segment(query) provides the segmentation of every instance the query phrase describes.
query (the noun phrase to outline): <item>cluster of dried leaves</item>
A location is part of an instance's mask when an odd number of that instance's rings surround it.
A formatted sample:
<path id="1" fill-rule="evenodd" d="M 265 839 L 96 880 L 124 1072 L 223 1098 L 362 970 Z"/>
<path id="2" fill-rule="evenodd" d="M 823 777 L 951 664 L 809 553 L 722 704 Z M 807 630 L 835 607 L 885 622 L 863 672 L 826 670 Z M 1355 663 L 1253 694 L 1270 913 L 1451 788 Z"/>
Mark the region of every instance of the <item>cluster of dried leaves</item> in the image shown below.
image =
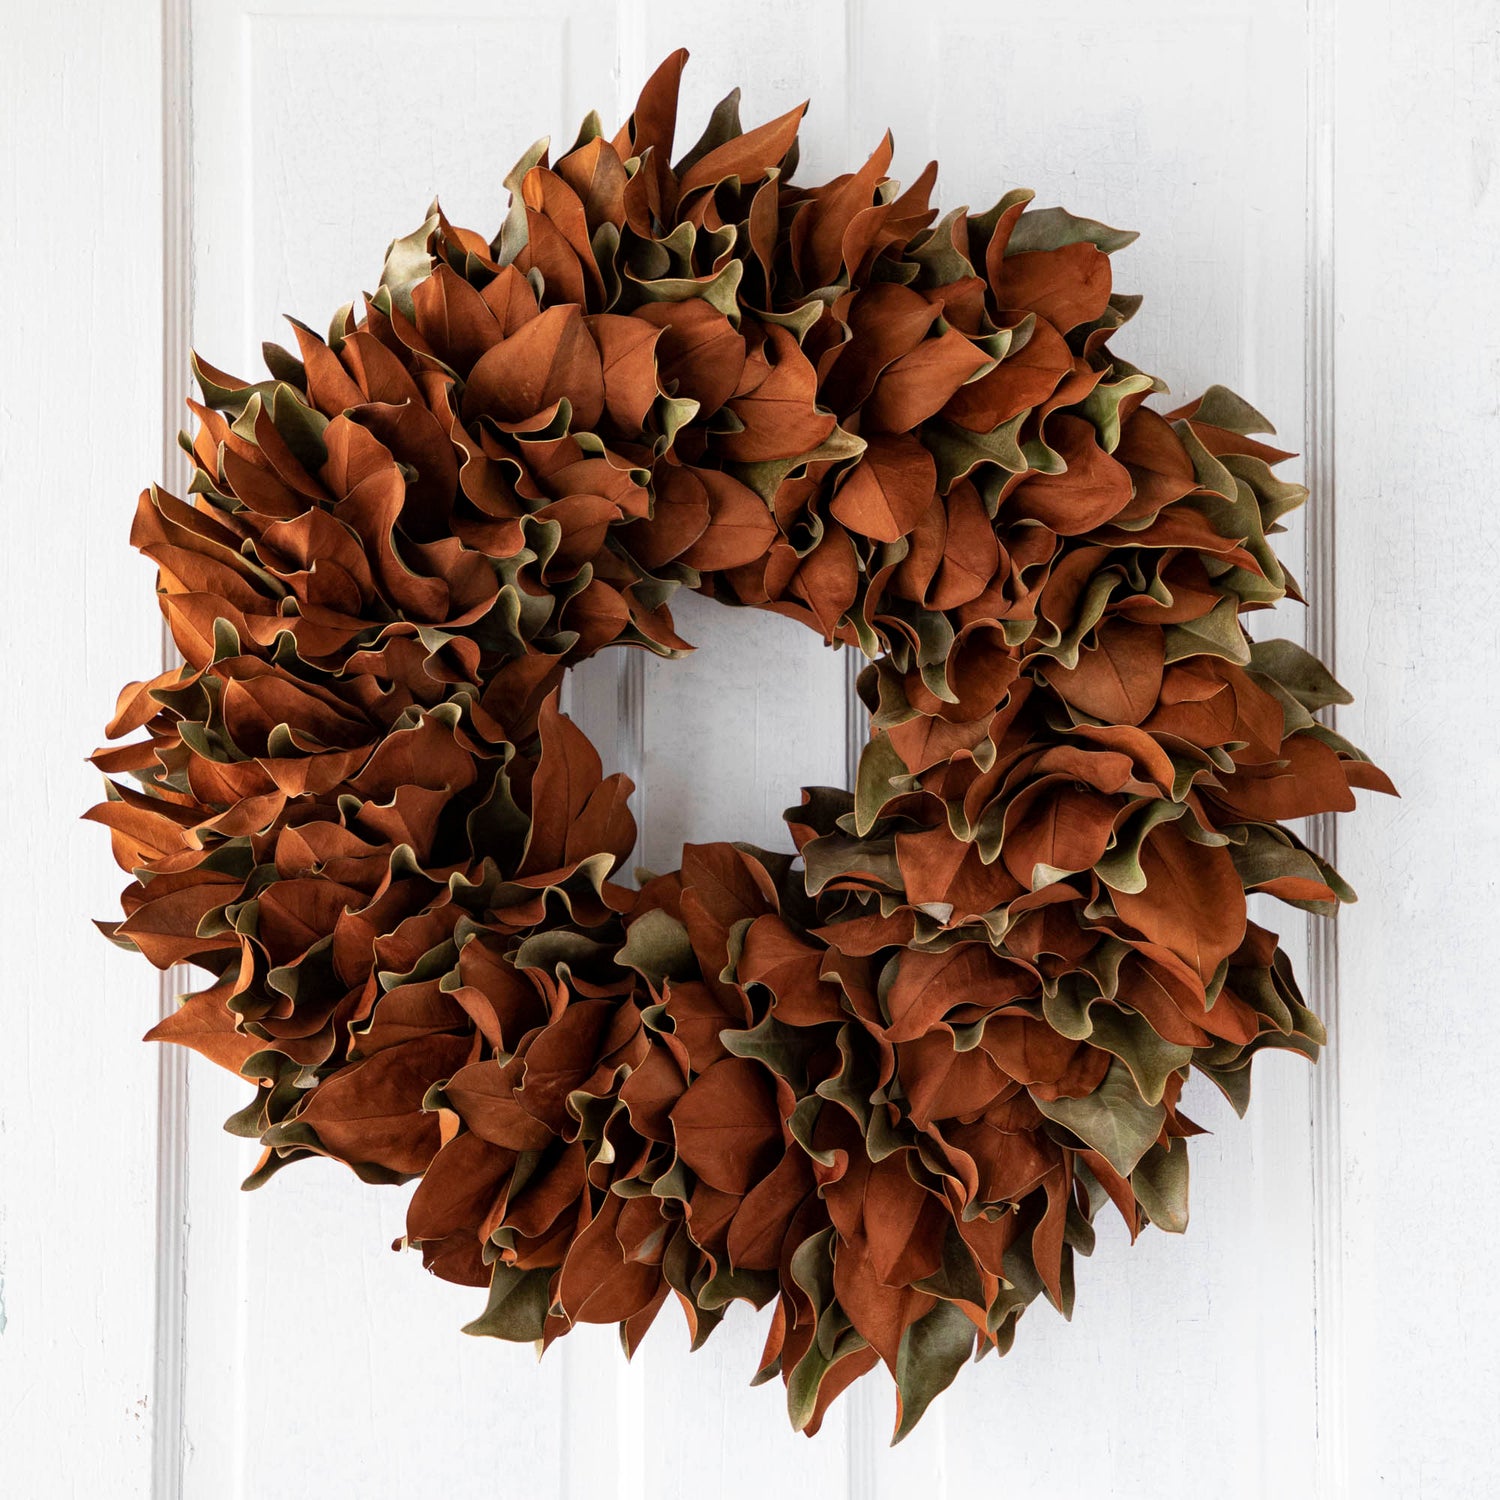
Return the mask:
<path id="1" fill-rule="evenodd" d="M 1243 1109 L 1252 1055 L 1269 1046 L 1315 1055 L 1322 1036 L 1272 935 L 1246 918 L 1250 890 L 1323 911 L 1351 893 L 1281 821 L 1353 805 L 1352 787 L 1391 788 L 1382 774 L 1312 715 L 1343 692 L 1316 661 L 1288 642 L 1250 644 L 1239 617 L 1295 591 L 1266 540 L 1304 491 L 1275 477 L 1257 414 L 1222 388 L 1166 417 L 1141 404 L 1157 385 L 1106 347 L 1136 303 L 1112 292 L 1109 253 L 1130 237 L 1012 193 L 983 215 L 931 210 L 932 166 L 904 193 L 887 176 L 889 138 L 860 170 L 813 189 L 791 184 L 800 110 L 742 134 L 731 95 L 692 150 L 671 164 L 681 53 L 662 66 L 613 141 L 591 120 L 555 165 L 538 145 L 508 179 L 514 203 L 495 242 L 434 216 L 391 250 L 379 291 L 322 337 L 297 325 L 298 355 L 267 345 L 270 380 L 250 385 L 201 365 L 191 504 L 155 489 L 142 496 L 132 540 L 159 565 L 160 602 L 186 665 L 126 689 L 109 734 L 146 733 L 95 758 L 116 780 L 94 816 L 135 878 L 113 934 L 161 967 L 193 962 L 213 979 L 155 1031 L 257 1081 L 256 1100 L 230 1123 L 266 1145 L 256 1178 L 309 1153 L 336 1157 L 376 1182 L 419 1177 L 408 1232 L 432 1271 L 491 1291 L 474 1331 L 549 1342 L 580 1320 L 617 1322 L 631 1348 L 673 1294 L 701 1341 L 735 1298 L 774 1309 L 760 1377 L 783 1376 L 794 1425 L 811 1433 L 849 1382 L 882 1361 L 899 1383 L 899 1435 L 973 1353 L 1008 1348 L 1019 1314 L 1038 1293 L 1066 1312 L 1094 1208 L 1108 1197 L 1128 1224 L 1181 1229 L 1188 1213 L 1183 1078 L 1196 1067 Z M 789 615 L 871 658 L 860 683 L 873 723 L 854 792 L 815 788 L 788 815 L 799 857 L 722 844 L 687 848 L 681 870 L 630 889 L 612 880 L 635 840 L 627 790 L 555 704 L 566 668 L 611 643 L 680 654 L 667 603 L 678 586 Z"/>

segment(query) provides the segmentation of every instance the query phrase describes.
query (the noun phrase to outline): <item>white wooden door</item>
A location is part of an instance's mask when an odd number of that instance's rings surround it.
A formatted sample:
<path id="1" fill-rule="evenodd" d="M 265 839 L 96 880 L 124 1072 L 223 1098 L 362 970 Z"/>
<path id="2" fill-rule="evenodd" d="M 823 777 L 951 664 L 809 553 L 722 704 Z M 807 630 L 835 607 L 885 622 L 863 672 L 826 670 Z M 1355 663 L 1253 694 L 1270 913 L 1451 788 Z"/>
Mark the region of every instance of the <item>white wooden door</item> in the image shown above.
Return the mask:
<path id="1" fill-rule="evenodd" d="M 81 0 L 8 12 L 1 41 L 0 242 L 9 314 L 0 350 L 0 491 L 4 498 L 6 895 L 0 913 L 0 1495 L 258 1498 L 293 1490 L 337 1496 L 879 1496 L 1348 1497 L 1500 1494 L 1480 1432 L 1500 1404 L 1491 1064 L 1500 1036 L 1486 962 L 1500 833 L 1496 464 L 1500 457 L 1500 19 L 1488 2 L 1306 0 L 896 4 L 889 0 Z M 435 193 L 455 223 L 496 226 L 509 165 L 539 133 L 568 139 L 588 108 L 618 121 L 661 56 L 686 44 L 685 130 L 735 83 L 757 120 L 811 97 L 802 153 L 809 177 L 861 160 L 890 124 L 902 179 L 937 157 L 940 203 L 985 206 L 1013 185 L 1143 235 L 1116 263 L 1120 285 L 1147 298 L 1119 347 L 1186 396 L 1221 380 L 1271 414 L 1304 461 L 1314 503 L 1283 551 L 1313 603 L 1275 629 L 1316 643 L 1360 696 L 1340 725 L 1391 771 L 1406 800 L 1364 807 L 1338 831 L 1340 865 L 1363 894 L 1333 937 L 1271 910 L 1335 1041 L 1315 1075 L 1286 1054 L 1263 1055 L 1247 1121 L 1200 1088 L 1188 1108 L 1215 1133 L 1194 1146 L 1193 1223 L 1185 1239 L 1148 1232 L 1133 1250 L 1112 1218 L 1081 1270 L 1075 1322 L 1036 1306 L 1007 1358 L 967 1369 L 907 1442 L 888 1450 L 893 1396 L 876 1376 L 839 1402 L 815 1441 L 788 1432 L 778 1383 L 748 1389 L 763 1331 L 744 1309 L 694 1356 L 667 1315 L 627 1367 L 609 1330 L 581 1329 L 547 1354 L 460 1336 L 476 1300 L 393 1252 L 409 1190 L 368 1187 L 321 1159 L 239 1194 L 254 1149 L 219 1130 L 243 1092 L 228 1076 L 136 1044 L 161 1001 L 151 973 L 83 929 L 116 895 L 102 837 L 73 820 L 94 792 L 83 764 L 121 684 L 162 660 L 148 568 L 124 544 L 135 490 L 172 467 L 187 338 L 216 366 L 249 373 L 284 311 L 315 325 L 376 278 L 386 240 L 418 223 Z M 798 625 L 687 600 L 675 615 L 699 653 L 685 661 L 593 665 L 572 684 L 572 708 L 613 763 L 635 775 L 644 864 L 672 868 L 686 839 L 788 843 L 778 814 L 801 786 L 845 781 L 849 746 L 846 662 Z"/>

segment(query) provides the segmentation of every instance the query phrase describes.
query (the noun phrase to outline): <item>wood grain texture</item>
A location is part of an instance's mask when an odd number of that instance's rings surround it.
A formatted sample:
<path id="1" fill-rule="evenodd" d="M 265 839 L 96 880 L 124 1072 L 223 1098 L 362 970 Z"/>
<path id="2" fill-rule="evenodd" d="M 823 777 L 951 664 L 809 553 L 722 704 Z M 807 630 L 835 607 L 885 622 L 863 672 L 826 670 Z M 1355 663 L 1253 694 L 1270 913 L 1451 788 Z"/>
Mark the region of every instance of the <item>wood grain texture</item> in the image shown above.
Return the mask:
<path id="1" fill-rule="evenodd" d="M 124 682 L 155 672 L 161 646 L 149 566 L 126 551 L 133 497 L 160 461 L 160 39 L 157 5 L 139 0 L 87 0 L 61 13 L 39 6 L 8 13 L 0 60 L 0 277 L 7 288 L 7 334 L 0 346 L 0 478 L 5 530 L 0 582 L 7 605 L 5 680 L 8 731 L 0 740 L 5 866 L 0 935 L 7 971 L 0 989 L 0 1493 L 18 1496 L 147 1496 L 154 1406 L 153 1295 L 156 1061 L 138 1040 L 157 1012 L 157 977 L 137 958 L 101 942 L 88 919 L 113 912 L 123 880 L 108 857 L 108 837 L 78 815 L 99 796 L 99 777 L 85 762 Z"/>
<path id="2" fill-rule="evenodd" d="M 699 649 L 684 661 L 645 660 L 642 723 L 643 861 L 655 870 L 677 867 L 682 843 L 733 837 L 790 850 L 780 810 L 797 800 L 800 784 L 842 784 L 845 768 L 845 665 L 812 632 L 784 619 L 687 598 L 673 605 L 680 632 Z M 751 1475 L 757 1488 L 784 1494 L 840 1494 L 844 1486 L 846 1403 L 834 1408 L 817 1443 L 810 1444 L 789 1430 L 780 1381 L 749 1388 L 765 1337 L 765 1320 L 739 1305 L 702 1351 L 689 1356 L 685 1323 L 675 1308 L 666 1309 L 635 1361 L 654 1412 L 684 1414 L 676 1441 L 653 1435 L 643 1447 L 639 1482 L 645 1495 L 740 1494 Z M 810 98 L 814 101 L 802 133 L 803 157 L 811 173 L 841 171 L 847 108 L 844 90 L 844 11 L 838 0 L 760 0 L 745 6 L 708 6 L 689 0 L 654 0 L 620 6 L 620 110 L 622 118 L 651 70 L 674 47 L 685 44 L 693 54 L 683 80 L 678 149 L 691 145 L 718 99 L 739 85 L 746 124 L 770 118 Z M 796 45 L 776 45 L 773 39 L 789 36 Z"/>
<path id="3" fill-rule="evenodd" d="M 272 1494 L 290 1473 L 326 1474 L 333 1449 L 351 1494 L 472 1493 L 474 1472 L 505 1473 L 521 1493 L 552 1495 L 589 1489 L 566 1429 L 609 1430 L 610 1412 L 594 1410 L 585 1388 L 607 1360 L 561 1349 L 539 1370 L 530 1349 L 465 1338 L 457 1330 L 478 1312 L 475 1295 L 425 1276 L 414 1256 L 393 1255 L 410 1190 L 370 1190 L 330 1162 L 279 1176 L 248 1199 L 234 1192 L 255 1150 L 220 1133 L 220 1121 L 242 1100 L 243 1086 L 203 1068 L 192 1079 L 186 1495 L 193 1497 Z M 258 368 L 260 340 L 289 338 L 280 314 L 291 312 L 322 328 L 336 307 L 377 282 L 386 241 L 421 222 L 435 193 L 456 222 L 492 230 L 504 215 L 503 175 L 537 134 L 570 135 L 587 108 L 612 95 L 612 10 L 585 0 L 550 7 L 543 19 L 523 5 L 415 7 L 394 3 L 230 4 L 205 0 L 194 10 L 195 344 L 210 361 L 235 371 Z"/>
<path id="4" fill-rule="evenodd" d="M 1112 344 L 1186 399 L 1214 380 L 1227 384 L 1280 421 L 1287 447 L 1301 447 L 1304 386 L 1306 127 L 1302 109 L 1264 110 L 1269 93 L 1300 98 L 1305 68 L 1305 15 L 1299 3 L 1204 8 L 1163 0 L 1137 7 L 1124 27 L 1117 7 L 1083 1 L 1029 19 L 979 2 L 946 8 L 944 25 L 912 39 L 893 0 L 862 0 L 851 62 L 856 128 L 868 146 L 887 122 L 895 129 L 897 175 L 910 178 L 929 157 L 939 161 L 938 201 L 984 208 L 1014 185 L 1036 188 L 1038 207 L 1054 203 L 1142 234 L 1115 262 L 1118 290 L 1144 293 L 1144 307 Z M 985 1485 L 1001 1448 L 1008 1495 L 1047 1498 L 1060 1492 L 1162 1497 L 1310 1495 L 1314 1470 L 1310 1156 L 1307 1069 L 1292 1058 L 1259 1060 L 1254 1106 L 1242 1123 L 1210 1089 L 1190 1085 L 1189 1113 L 1215 1133 L 1193 1152 L 1193 1224 L 1181 1240 L 1150 1230 L 1134 1248 L 1107 1211 L 1094 1258 L 1078 1263 L 1078 1314 L 1070 1327 L 1040 1304 L 1022 1319 L 1013 1353 L 964 1372 L 943 1402 L 948 1494 Z M 1277 903 L 1257 902 L 1256 918 L 1279 930 L 1302 969 L 1304 926 Z M 1287 609 L 1260 633 L 1301 636 L 1302 619 Z M 1300 529 L 1281 548 L 1295 574 L 1304 572 Z M 884 1484 L 877 1464 L 878 1493 L 897 1494 L 906 1483 Z M 1166 1473 L 1151 1456 L 1166 1448 L 1174 1457 Z"/>
<path id="5" fill-rule="evenodd" d="M 1500 1400 L 1500 1289 L 1494 1276 L 1500 1209 L 1494 1190 L 1493 1059 L 1500 1044 L 1500 1013 L 1491 1001 L 1492 902 L 1500 853 L 1500 706 L 1495 568 L 1500 556 L 1500 516 L 1491 497 L 1500 462 L 1500 31 L 1493 6 L 1472 0 L 1437 8 L 1390 0 L 1338 13 L 1336 220 L 1339 662 L 1360 700 L 1340 714 L 1340 728 L 1389 768 L 1403 799 L 1371 798 L 1340 830 L 1340 855 L 1363 899 L 1343 919 L 1341 946 L 1346 1358 L 1342 1370 L 1350 1438 L 1349 1495 L 1437 1497 L 1494 1493 L 1496 1468 L 1488 1434 Z"/>

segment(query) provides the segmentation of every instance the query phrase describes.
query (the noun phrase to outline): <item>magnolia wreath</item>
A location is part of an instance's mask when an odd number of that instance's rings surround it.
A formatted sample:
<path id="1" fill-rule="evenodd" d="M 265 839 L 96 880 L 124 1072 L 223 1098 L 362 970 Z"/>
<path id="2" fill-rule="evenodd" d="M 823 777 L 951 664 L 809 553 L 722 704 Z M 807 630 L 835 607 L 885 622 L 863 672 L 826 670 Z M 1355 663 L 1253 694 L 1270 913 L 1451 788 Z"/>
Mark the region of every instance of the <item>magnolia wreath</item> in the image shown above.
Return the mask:
<path id="1" fill-rule="evenodd" d="M 1113 293 L 1109 255 L 1133 237 L 1011 192 L 984 214 L 930 208 L 935 163 L 906 191 L 888 177 L 889 135 L 861 168 L 815 188 L 793 185 L 800 109 L 745 132 L 733 93 L 673 162 L 681 51 L 662 64 L 613 140 L 593 115 L 555 164 L 537 144 L 506 179 L 512 206 L 493 241 L 433 214 L 390 248 L 377 292 L 335 314 L 327 340 L 294 323 L 297 353 L 265 345 L 268 379 L 251 385 L 199 362 L 191 502 L 153 487 L 140 498 L 131 541 L 158 565 L 158 601 L 184 664 L 124 690 L 101 752 L 109 798 L 92 812 L 132 880 L 109 934 L 159 967 L 196 964 L 210 979 L 149 1035 L 193 1048 L 257 1086 L 229 1127 L 264 1143 L 252 1184 L 308 1155 L 335 1157 L 372 1183 L 417 1179 L 405 1237 L 437 1276 L 489 1290 L 472 1332 L 548 1344 L 580 1321 L 618 1323 L 627 1353 L 674 1297 L 698 1346 L 737 1298 L 772 1310 L 758 1381 L 781 1375 L 794 1428 L 813 1433 L 836 1395 L 879 1363 L 895 1376 L 900 1437 L 969 1358 L 1010 1347 L 1021 1312 L 1039 1295 L 1069 1313 L 1074 1263 L 1106 1198 L 1130 1229 L 1186 1226 L 1190 1122 L 1178 1099 L 1194 1068 L 1244 1110 L 1254 1054 L 1279 1047 L 1315 1058 L 1324 1036 L 1273 933 L 1246 918 L 1250 891 L 1325 913 L 1353 892 L 1283 821 L 1354 806 L 1352 787 L 1393 790 L 1383 773 L 1314 716 L 1347 696 L 1317 659 L 1285 640 L 1251 641 L 1240 617 L 1298 593 L 1267 540 L 1306 492 L 1278 477 L 1264 419 L 1221 386 L 1164 416 L 1143 403 L 1165 387 L 1108 348 L 1139 300 Z M 610 645 L 681 656 L 668 604 L 677 588 L 788 616 L 868 658 L 857 685 L 871 722 L 854 789 L 809 788 L 786 814 L 796 855 L 725 842 L 685 848 L 679 871 L 616 881 L 635 840 L 628 791 L 557 704 L 567 669 Z"/>

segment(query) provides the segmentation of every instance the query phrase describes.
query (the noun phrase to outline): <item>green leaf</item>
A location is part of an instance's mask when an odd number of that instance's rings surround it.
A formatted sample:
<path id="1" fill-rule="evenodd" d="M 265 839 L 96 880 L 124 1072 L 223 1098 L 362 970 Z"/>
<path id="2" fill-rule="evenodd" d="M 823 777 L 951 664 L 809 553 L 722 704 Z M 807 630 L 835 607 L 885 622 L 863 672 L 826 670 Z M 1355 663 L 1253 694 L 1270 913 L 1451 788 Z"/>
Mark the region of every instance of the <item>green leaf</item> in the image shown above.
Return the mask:
<path id="1" fill-rule="evenodd" d="M 712 151 L 743 134 L 739 112 L 740 90 L 737 86 L 714 107 L 702 135 L 674 166 L 673 170 L 680 179 L 694 165 Z"/>
<path id="2" fill-rule="evenodd" d="M 1097 428 L 1101 444 L 1106 452 L 1113 453 L 1117 447 L 1121 436 L 1120 407 L 1126 397 L 1153 389 L 1153 378 L 1143 374 L 1133 374 L 1113 382 L 1099 384 L 1080 405 L 1079 412 Z"/>
<path id="3" fill-rule="evenodd" d="M 1192 1047 L 1167 1042 L 1138 1014 L 1127 1014 L 1112 1005 L 1095 1006 L 1089 1013 L 1093 1028 L 1089 1038 L 1092 1044 L 1112 1054 L 1127 1066 L 1143 1101 L 1151 1105 L 1160 1104 L 1168 1078 L 1192 1061 Z"/>
<path id="4" fill-rule="evenodd" d="M 990 463 L 1010 473 L 1021 473 L 1027 466 L 1027 459 L 1018 442 L 1019 429 L 1030 414 L 1029 409 L 987 433 L 976 433 L 950 422 L 935 419 L 923 424 L 919 437 L 936 462 L 938 491 L 946 494 L 956 480 L 970 474 L 980 463 Z"/>
<path id="5" fill-rule="evenodd" d="M 1255 824 L 1247 826 L 1245 843 L 1230 850 L 1236 870 L 1247 890 L 1279 878 L 1303 879 L 1327 885 L 1340 901 L 1353 901 L 1354 893 L 1331 866 L 1302 845 L 1290 832 L 1277 826 Z M 1332 914 L 1334 902 L 1314 900 L 1292 903 L 1325 914 Z"/>
<path id="6" fill-rule="evenodd" d="M 1234 477 L 1219 459 L 1210 452 L 1194 432 L 1187 421 L 1180 420 L 1173 424 L 1174 430 L 1193 463 L 1196 477 L 1201 488 L 1211 491 L 1226 500 L 1233 501 L 1238 493 Z"/>
<path id="7" fill-rule="evenodd" d="M 732 258 L 716 274 L 705 278 L 681 277 L 664 277 L 648 280 L 638 279 L 628 269 L 625 276 L 634 284 L 645 301 L 654 302 L 680 303 L 700 298 L 720 312 L 735 326 L 739 325 L 740 309 L 738 290 L 744 267 L 742 260 Z"/>
<path id="8" fill-rule="evenodd" d="M 878 882 L 894 892 L 902 889 L 902 877 L 896 857 L 894 835 L 875 838 L 850 838 L 842 834 L 833 834 L 813 839 L 803 849 L 807 894 L 816 896 L 831 880 L 844 876 L 857 877 Z"/>
<path id="9" fill-rule="evenodd" d="M 272 423 L 296 459 L 312 475 L 317 475 L 329 456 L 322 436 L 329 424 L 329 419 L 309 405 L 294 388 L 279 381 L 270 391 L 269 410 Z"/>
<path id="10" fill-rule="evenodd" d="M 1169 664 L 1196 655 L 1216 656 L 1240 665 L 1248 665 L 1251 659 L 1249 644 L 1238 618 L 1238 601 L 1232 596 L 1221 600 L 1207 615 L 1195 620 L 1166 628 L 1165 662 Z"/>
<path id="11" fill-rule="evenodd" d="M 957 247 L 960 236 L 967 240 L 964 208 L 958 207 L 948 212 L 929 232 L 926 238 L 908 248 L 904 258 L 919 265 L 918 286 L 943 286 L 962 281 L 976 274 L 974 265 Z"/>
<path id="12" fill-rule="evenodd" d="M 481 1316 L 464 1326 L 462 1332 L 477 1336 L 490 1336 L 513 1342 L 530 1342 L 541 1338 L 550 1301 L 549 1289 L 552 1272 L 545 1268 L 524 1271 L 498 1261 L 493 1270 L 488 1303 Z"/>
<path id="13" fill-rule="evenodd" d="M 800 345 L 806 336 L 822 317 L 826 310 L 825 302 L 817 298 L 812 298 L 792 309 L 780 312 L 758 311 L 757 316 L 760 321 L 787 329 L 793 333 Z"/>
<path id="14" fill-rule="evenodd" d="M 929 1312 L 905 1331 L 899 1347 L 896 1376 L 901 1406 L 899 1422 L 893 1437 L 893 1445 L 909 1434 L 936 1396 L 950 1385 L 964 1363 L 972 1356 L 976 1333 L 974 1325 L 955 1303 L 940 1300 Z"/>
<path id="15" fill-rule="evenodd" d="M 1221 1092 L 1239 1117 L 1243 1118 L 1249 1106 L 1251 1095 L 1251 1071 L 1247 1059 L 1236 1067 L 1213 1067 L 1200 1065 L 1199 1069 Z"/>
<path id="16" fill-rule="evenodd" d="M 1153 799 L 1131 813 L 1116 835 L 1116 842 L 1096 864 L 1094 870 L 1102 881 L 1112 889 L 1128 894 L 1138 894 L 1146 888 L 1147 882 L 1139 857 L 1144 840 L 1157 825 L 1180 818 L 1186 809 L 1185 803 Z"/>
<path id="17" fill-rule="evenodd" d="M 730 465 L 731 472 L 770 505 L 778 489 L 792 471 L 812 463 L 839 463 L 858 457 L 868 446 L 865 439 L 836 426 L 827 438 L 815 448 L 801 455 L 749 464 Z"/>
<path id="18" fill-rule="evenodd" d="M 877 729 L 861 751 L 857 770 L 854 806 L 856 833 L 862 838 L 869 834 L 879 820 L 883 806 L 899 792 L 892 783 L 900 779 L 910 780 L 908 768 L 894 747 L 887 733 Z"/>
<path id="19" fill-rule="evenodd" d="M 753 1028 L 721 1031 L 719 1040 L 733 1056 L 758 1060 L 800 1089 L 806 1082 L 808 1058 L 824 1044 L 814 1030 L 789 1026 L 777 1020 L 770 1012 Z"/>
<path id="20" fill-rule="evenodd" d="M 432 273 L 433 260 L 427 249 L 429 238 L 438 229 L 439 219 L 435 204 L 425 221 L 412 233 L 392 241 L 388 248 L 379 284 L 390 292 L 393 305 L 409 319 L 414 318 L 412 289 Z"/>
<path id="21" fill-rule="evenodd" d="M 684 924 L 662 908 L 654 908 L 630 923 L 624 946 L 615 954 L 618 964 L 634 969 L 659 984 L 665 978 L 690 978 L 696 970 L 696 961 Z"/>
<path id="22" fill-rule="evenodd" d="M 502 183 L 511 196 L 510 207 L 499 233 L 491 244 L 491 248 L 501 266 L 509 266 L 528 241 L 528 229 L 522 185 L 525 175 L 535 166 L 541 163 L 547 155 L 551 138 L 544 136 L 532 144 L 511 169 Z"/>
<path id="23" fill-rule="evenodd" d="M 1150 1104 L 1142 1097 L 1126 1064 L 1116 1057 L 1096 1092 L 1083 1098 L 1047 1100 L 1031 1095 L 1034 1104 L 1043 1115 L 1059 1124 L 1099 1152 L 1123 1176 L 1128 1176 L 1159 1135 L 1166 1114 L 1162 1104 Z"/>
<path id="24" fill-rule="evenodd" d="M 1262 434 L 1275 435 L 1275 429 L 1265 417 L 1241 397 L 1221 384 L 1213 384 L 1204 392 L 1193 419 L 1243 435 Z"/>
<path id="25" fill-rule="evenodd" d="M 1280 638 L 1252 643 L 1250 650 L 1250 666 L 1253 671 L 1264 674 L 1282 686 L 1300 704 L 1310 712 L 1330 705 L 1353 703 L 1353 697 L 1333 676 L 1319 659 L 1294 642 Z"/>
<path id="26" fill-rule="evenodd" d="M 1077 243 L 1090 242 L 1107 255 L 1129 245 L 1138 238 L 1138 232 L 1118 230 L 1094 220 L 1075 216 L 1060 206 L 1023 212 L 1006 245 L 1006 255 L 1037 251 L 1053 250 Z"/>
<path id="27" fill-rule="evenodd" d="M 1182 1233 L 1187 1229 L 1189 1218 L 1189 1170 L 1187 1144 L 1185 1139 L 1174 1139 L 1167 1148 L 1156 1144 L 1143 1156 L 1130 1176 L 1131 1186 L 1138 1202 L 1153 1224 L 1167 1232 Z"/>

